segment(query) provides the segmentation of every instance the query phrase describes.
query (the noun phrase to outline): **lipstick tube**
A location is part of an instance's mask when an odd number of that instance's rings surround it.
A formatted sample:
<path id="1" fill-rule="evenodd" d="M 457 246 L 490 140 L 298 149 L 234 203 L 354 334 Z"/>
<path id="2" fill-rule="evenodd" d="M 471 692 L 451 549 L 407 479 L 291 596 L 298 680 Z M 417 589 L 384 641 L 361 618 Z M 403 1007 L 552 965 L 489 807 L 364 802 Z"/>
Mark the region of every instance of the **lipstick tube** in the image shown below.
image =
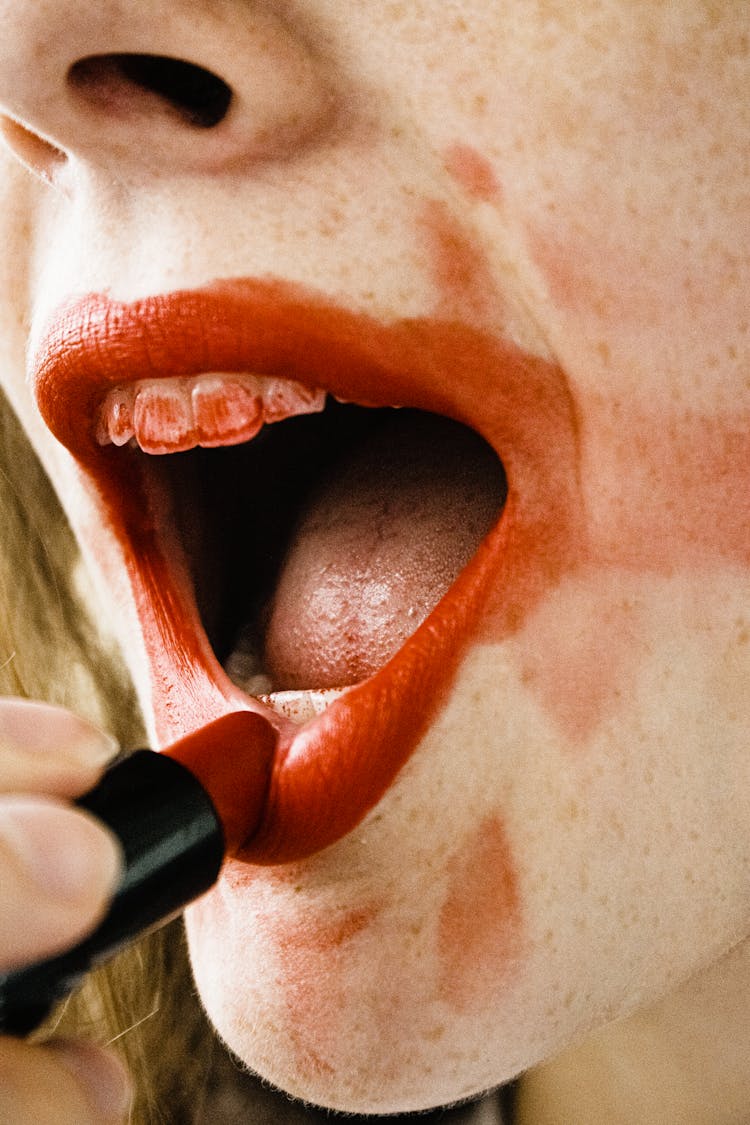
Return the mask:
<path id="1" fill-rule="evenodd" d="M 132 939 L 167 922 L 216 882 L 227 849 L 238 846 L 238 817 L 233 809 L 221 815 L 216 804 L 224 799 L 226 782 L 215 768 L 199 781 L 196 772 L 170 754 L 158 754 L 151 750 L 139 750 L 111 766 L 96 786 L 75 803 L 104 822 L 119 839 L 124 855 L 124 872 L 105 917 L 89 936 L 67 951 L 0 976 L 0 1033 L 26 1036 L 48 1016 L 55 1004 L 72 991 L 90 969 L 111 957 Z M 226 716 L 182 743 L 183 752 L 193 765 L 200 762 L 203 748 L 215 749 L 219 741 L 243 732 L 244 749 L 252 751 L 246 740 L 247 733 L 259 733 L 259 717 L 248 712 Z M 255 754 L 255 771 L 247 771 L 234 788 L 246 792 L 244 835 L 250 835 L 260 817 L 266 777 L 263 752 Z M 217 803 L 208 794 L 211 787 L 218 796 Z M 210 782 L 215 773 L 218 783 Z"/>

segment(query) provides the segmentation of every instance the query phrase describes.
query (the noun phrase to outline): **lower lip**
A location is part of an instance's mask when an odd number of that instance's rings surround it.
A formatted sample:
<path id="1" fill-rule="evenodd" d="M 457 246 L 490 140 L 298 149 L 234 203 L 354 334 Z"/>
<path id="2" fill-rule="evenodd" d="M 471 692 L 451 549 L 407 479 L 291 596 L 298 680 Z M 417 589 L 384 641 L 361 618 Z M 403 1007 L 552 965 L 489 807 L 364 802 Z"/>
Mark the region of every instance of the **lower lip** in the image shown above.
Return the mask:
<path id="1" fill-rule="evenodd" d="M 279 285 L 241 281 L 121 306 L 94 294 L 57 319 L 37 355 L 35 387 L 40 410 L 49 427 L 78 459 L 94 501 L 96 521 L 112 531 L 108 542 L 91 536 L 92 519 L 72 521 L 83 543 L 93 542 L 104 578 L 120 587 L 127 578 L 148 666 L 147 684 L 158 743 L 167 745 L 225 713 L 242 709 L 262 713 L 278 733 L 265 809 L 258 829 L 237 857 L 261 865 L 301 860 L 341 839 L 356 826 L 384 795 L 445 702 L 463 652 L 494 599 L 493 594 L 528 546 L 541 512 L 555 502 L 558 521 L 562 510 L 560 476 L 573 476 L 569 456 L 573 426 L 560 370 L 498 341 L 453 324 L 409 322 L 387 326 L 293 292 L 284 299 Z M 446 414 L 480 428 L 503 460 L 511 487 L 502 518 L 440 603 L 404 646 L 375 676 L 348 690 L 315 718 L 299 727 L 232 685 L 217 662 L 198 618 L 188 572 L 153 503 L 149 482 L 139 475 L 127 450 L 97 447 L 92 436 L 94 411 L 109 387 L 145 369 L 143 319 L 151 323 L 177 323 L 183 303 L 193 322 L 212 325 L 212 355 L 201 355 L 199 332 L 190 347 L 170 349 L 170 366 L 187 374 L 203 370 L 269 370 L 273 365 L 261 350 L 284 329 L 284 374 L 312 386 L 324 383 L 334 393 L 380 405 L 396 402 Z M 528 557 L 526 575 L 509 613 L 519 617 L 521 596 L 530 601 Z M 533 520 L 521 518 L 516 501 L 521 493 Z M 78 323 L 86 325 L 87 339 L 83 349 Z M 495 398 L 488 403 L 487 385 L 493 385 Z M 343 341 L 336 356 L 333 340 Z M 218 347 L 222 363 L 212 362 Z"/>

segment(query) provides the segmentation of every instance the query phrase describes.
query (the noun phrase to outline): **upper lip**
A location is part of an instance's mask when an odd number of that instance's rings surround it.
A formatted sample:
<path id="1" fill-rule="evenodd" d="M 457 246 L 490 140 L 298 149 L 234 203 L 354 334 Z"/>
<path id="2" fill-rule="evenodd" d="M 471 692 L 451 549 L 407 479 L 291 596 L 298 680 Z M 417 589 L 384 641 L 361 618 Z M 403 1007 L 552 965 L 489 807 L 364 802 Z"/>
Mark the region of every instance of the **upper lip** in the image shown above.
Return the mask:
<path id="1" fill-rule="evenodd" d="M 32 362 L 34 392 L 48 428 L 76 456 L 87 461 L 95 444 L 96 414 L 108 390 L 126 382 L 208 372 L 237 372 L 281 376 L 365 405 L 406 405 L 452 415 L 461 401 L 430 386 L 430 374 L 441 358 L 420 330 L 420 321 L 405 322 L 398 334 L 372 320 L 364 332 L 361 319 L 303 293 L 279 292 L 273 283 L 249 282 L 218 282 L 202 290 L 181 291 L 124 304 L 98 294 L 77 299 L 60 308 L 42 338 Z"/>
<path id="2" fill-rule="evenodd" d="M 96 421 L 103 398 L 113 386 L 138 380 L 212 372 L 248 372 L 286 377 L 361 404 L 411 406 L 444 414 L 473 426 L 496 448 L 508 472 L 509 492 L 503 519 L 427 621 L 379 673 L 346 693 L 315 721 L 291 730 L 273 715 L 280 733 L 264 820 L 245 856 L 266 862 L 299 858 L 339 839 L 375 804 L 413 751 L 455 670 L 466 640 L 476 626 L 507 564 L 514 535 L 521 551 L 527 510 L 532 524 L 541 520 L 555 483 L 554 517 L 563 525 L 572 518 L 577 462 L 575 411 L 560 369 L 521 353 L 515 346 L 460 325 L 413 319 L 387 324 L 349 311 L 290 285 L 251 280 L 217 282 L 200 290 L 180 291 L 123 304 L 97 293 L 71 301 L 56 313 L 37 347 L 32 366 L 32 382 L 39 409 L 49 429 L 80 462 L 107 509 L 128 503 L 132 523 L 134 503 L 118 473 L 119 450 L 96 443 Z M 194 709 L 175 716 L 165 701 L 159 735 L 164 742 L 183 736 L 201 719 Z M 222 685 L 205 704 L 215 712 L 238 706 L 238 699 Z M 199 642 L 196 646 L 207 682 L 220 676 Z M 132 543 L 129 558 L 134 572 L 144 563 L 142 542 Z M 263 709 L 262 704 L 245 696 L 241 707 Z"/>

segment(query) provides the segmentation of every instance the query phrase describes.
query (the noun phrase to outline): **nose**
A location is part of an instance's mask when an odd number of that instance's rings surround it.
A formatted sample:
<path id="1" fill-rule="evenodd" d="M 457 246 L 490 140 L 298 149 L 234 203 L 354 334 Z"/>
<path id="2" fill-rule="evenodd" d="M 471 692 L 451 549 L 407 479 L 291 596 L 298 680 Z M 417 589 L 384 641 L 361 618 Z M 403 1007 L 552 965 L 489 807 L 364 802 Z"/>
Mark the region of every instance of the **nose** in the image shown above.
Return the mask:
<path id="1" fill-rule="evenodd" d="M 122 180 L 147 173 L 160 176 L 211 173 L 297 153 L 321 135 L 333 115 L 335 101 L 329 72 L 298 28 L 284 21 L 269 5 L 242 0 L 0 0 L 0 129 L 5 142 L 20 159 L 45 179 L 54 180 L 69 163 L 82 160 Z"/>

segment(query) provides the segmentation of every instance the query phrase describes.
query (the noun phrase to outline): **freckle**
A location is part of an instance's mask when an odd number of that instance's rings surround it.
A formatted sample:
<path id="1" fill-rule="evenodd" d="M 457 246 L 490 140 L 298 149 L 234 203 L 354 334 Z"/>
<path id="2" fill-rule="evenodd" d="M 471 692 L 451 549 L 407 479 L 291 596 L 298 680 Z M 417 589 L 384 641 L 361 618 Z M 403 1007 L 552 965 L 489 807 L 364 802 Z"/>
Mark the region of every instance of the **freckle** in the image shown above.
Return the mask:
<path id="1" fill-rule="evenodd" d="M 573 798 L 568 802 L 567 809 L 567 817 L 572 821 L 577 820 L 580 814 L 580 809 L 578 804 Z"/>
<path id="2" fill-rule="evenodd" d="M 619 840 L 623 840 L 625 836 L 624 827 L 622 819 L 618 814 L 612 814 L 609 819 L 610 827 L 613 833 Z"/>

